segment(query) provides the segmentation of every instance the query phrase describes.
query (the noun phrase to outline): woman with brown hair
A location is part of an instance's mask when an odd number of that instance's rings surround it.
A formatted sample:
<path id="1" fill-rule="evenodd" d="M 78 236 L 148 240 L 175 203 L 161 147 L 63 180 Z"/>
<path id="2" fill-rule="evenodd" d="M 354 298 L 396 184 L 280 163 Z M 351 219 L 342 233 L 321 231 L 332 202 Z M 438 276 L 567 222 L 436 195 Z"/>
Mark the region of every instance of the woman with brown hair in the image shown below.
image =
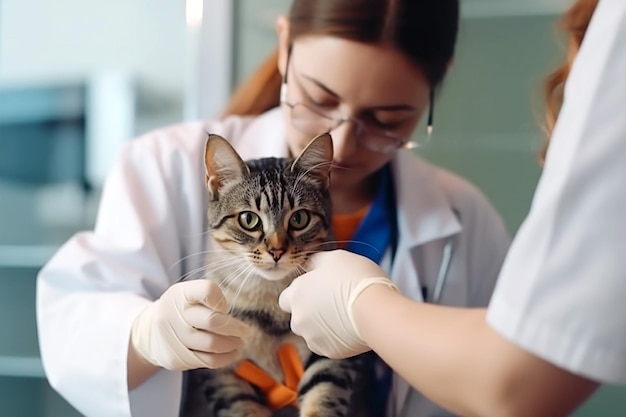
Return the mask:
<path id="1" fill-rule="evenodd" d="M 345 357 L 372 349 L 409 381 L 411 385 L 451 411 L 468 416 L 567 416 L 588 398 L 601 383 L 626 384 L 626 258 L 623 250 L 626 231 L 624 190 L 626 186 L 626 83 L 626 3 L 621 0 L 579 0 L 564 18 L 571 43 L 566 62 L 548 82 L 549 120 L 557 117 L 544 168 L 529 214 L 512 244 L 499 276 L 498 284 L 488 308 L 466 309 L 417 303 L 401 295 L 379 267 L 363 257 L 340 250 L 315 255 L 312 260 L 315 269 L 300 277 L 280 295 L 280 306 L 292 314 L 292 329 L 305 338 L 313 351 L 332 357 Z"/>
<path id="2" fill-rule="evenodd" d="M 75 236 L 45 266 L 38 277 L 37 312 L 42 359 L 51 385 L 81 412 L 90 416 L 177 416 L 185 403 L 183 370 L 228 366 L 236 362 L 246 341 L 246 324 L 224 313 L 221 290 L 207 280 L 175 281 L 203 267 L 203 253 L 207 252 L 204 148 L 207 132 L 224 135 L 243 158 L 297 156 L 315 135 L 330 131 L 333 141 L 330 195 L 333 206 L 332 225 L 338 242 L 349 242 L 345 249 L 368 256 L 385 270 L 408 298 L 463 307 L 487 306 L 510 239 L 501 220 L 483 194 L 466 181 L 419 158 L 410 150 L 426 132 L 415 132 L 421 118 L 427 117 L 431 130 L 435 92 L 441 84 L 454 54 L 459 18 L 459 0 L 294 0 L 287 16 L 277 21 L 278 47 L 255 76 L 235 93 L 222 119 L 170 127 L 152 132 L 132 142 L 122 153 L 104 188 L 95 229 Z M 430 417 L 447 415 L 381 362 L 375 414 Z M 448 283 L 442 289 L 437 283 L 443 278 Z"/>

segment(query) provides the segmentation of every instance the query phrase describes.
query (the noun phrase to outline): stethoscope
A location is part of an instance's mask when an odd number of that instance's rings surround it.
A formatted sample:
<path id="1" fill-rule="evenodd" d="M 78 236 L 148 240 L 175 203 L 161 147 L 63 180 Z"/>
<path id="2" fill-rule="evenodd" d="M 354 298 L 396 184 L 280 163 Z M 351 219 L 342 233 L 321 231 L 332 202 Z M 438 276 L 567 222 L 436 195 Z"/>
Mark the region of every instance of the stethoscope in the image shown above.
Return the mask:
<path id="1" fill-rule="evenodd" d="M 435 304 L 439 304 L 441 300 L 442 294 L 448 277 L 453 254 L 454 244 L 454 235 L 446 237 L 442 252 L 442 257 L 437 276 L 436 284 L 431 297 L 423 293 L 423 301 Z M 399 238 L 398 224 L 396 208 L 396 201 L 394 193 L 393 183 L 390 182 L 389 186 L 391 191 L 388 203 L 388 212 L 391 217 L 390 221 L 392 225 L 391 236 L 391 264 L 393 264 L 397 250 Z M 451 209 L 458 222 L 461 223 L 461 217 L 459 211 L 452 207 Z M 391 181 L 390 176 L 387 181 Z"/>
<path id="2" fill-rule="evenodd" d="M 437 279 L 433 294 L 430 300 L 424 300 L 434 304 L 439 304 L 441 300 L 442 293 L 448 276 L 453 254 L 454 235 L 447 238 L 443 248 L 442 254 L 442 258 L 437 277 Z"/>
<path id="3" fill-rule="evenodd" d="M 437 277 L 435 288 L 431 300 L 423 300 L 435 304 L 440 304 L 443 290 L 448 276 L 453 254 L 454 242 L 455 235 L 451 235 L 446 238 L 442 252 L 442 258 Z M 461 223 L 461 219 L 460 212 L 456 209 L 452 208 L 452 211 L 458 222 Z"/>
<path id="4" fill-rule="evenodd" d="M 439 272 L 437 275 L 437 282 L 435 285 L 432 298 L 428 301 L 434 304 L 439 304 L 441 300 L 441 295 L 446 284 L 450 270 L 450 265 L 452 262 L 452 257 L 454 250 L 454 235 L 447 237 L 443 247 L 443 252 L 441 256 L 441 263 L 439 266 Z M 457 210 L 453 208 L 452 211 L 458 222 L 461 223 L 461 213 Z"/>

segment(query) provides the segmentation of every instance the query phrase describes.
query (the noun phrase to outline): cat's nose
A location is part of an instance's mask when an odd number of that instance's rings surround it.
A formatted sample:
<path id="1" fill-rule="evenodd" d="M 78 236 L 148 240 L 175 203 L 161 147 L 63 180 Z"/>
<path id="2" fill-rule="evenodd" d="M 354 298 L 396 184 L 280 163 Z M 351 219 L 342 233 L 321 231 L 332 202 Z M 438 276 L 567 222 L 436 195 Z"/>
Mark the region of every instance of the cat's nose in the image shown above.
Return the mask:
<path id="1" fill-rule="evenodd" d="M 264 241 L 268 252 L 271 254 L 275 262 L 278 262 L 279 260 L 286 251 L 287 246 L 286 241 L 286 236 L 284 232 L 279 231 L 269 235 Z"/>
<path id="2" fill-rule="evenodd" d="M 268 249 L 268 251 L 272 256 L 275 262 L 278 262 L 279 260 L 285 252 L 285 250 L 283 249 Z"/>

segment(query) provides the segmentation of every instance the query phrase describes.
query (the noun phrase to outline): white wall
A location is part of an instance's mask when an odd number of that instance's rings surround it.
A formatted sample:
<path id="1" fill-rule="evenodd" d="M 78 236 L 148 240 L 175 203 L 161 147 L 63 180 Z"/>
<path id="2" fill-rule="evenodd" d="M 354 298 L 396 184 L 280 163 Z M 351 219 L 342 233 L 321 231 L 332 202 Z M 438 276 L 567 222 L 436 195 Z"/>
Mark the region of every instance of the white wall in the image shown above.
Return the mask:
<path id="1" fill-rule="evenodd" d="M 104 1 L 82 0 L 1 0 L 0 5 L 0 83 L 45 82 L 51 80 L 81 78 L 103 69 L 124 70 L 136 75 L 144 82 L 164 92 L 179 92 L 183 89 L 185 20 L 183 0 L 108 0 Z"/>

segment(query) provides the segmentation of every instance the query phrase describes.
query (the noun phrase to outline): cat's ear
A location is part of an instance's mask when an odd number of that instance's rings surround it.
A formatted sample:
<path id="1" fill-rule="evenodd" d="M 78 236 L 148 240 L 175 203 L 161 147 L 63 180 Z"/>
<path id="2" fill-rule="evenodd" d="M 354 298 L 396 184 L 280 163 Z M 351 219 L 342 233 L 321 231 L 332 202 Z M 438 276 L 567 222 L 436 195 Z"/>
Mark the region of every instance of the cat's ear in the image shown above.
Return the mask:
<path id="1" fill-rule="evenodd" d="M 247 173 L 249 173 L 249 169 L 233 147 L 226 139 L 216 134 L 209 134 L 205 146 L 205 155 L 206 185 L 209 192 L 209 196 L 211 200 L 217 199 L 219 189 L 225 184 L 231 181 L 239 180 Z"/>
<path id="2" fill-rule="evenodd" d="M 312 139 L 293 163 L 291 167 L 292 172 L 297 169 L 309 173 L 318 178 L 322 181 L 324 186 L 328 188 L 330 184 L 330 173 L 333 157 L 333 147 L 332 138 L 329 133 L 323 133 Z"/>

